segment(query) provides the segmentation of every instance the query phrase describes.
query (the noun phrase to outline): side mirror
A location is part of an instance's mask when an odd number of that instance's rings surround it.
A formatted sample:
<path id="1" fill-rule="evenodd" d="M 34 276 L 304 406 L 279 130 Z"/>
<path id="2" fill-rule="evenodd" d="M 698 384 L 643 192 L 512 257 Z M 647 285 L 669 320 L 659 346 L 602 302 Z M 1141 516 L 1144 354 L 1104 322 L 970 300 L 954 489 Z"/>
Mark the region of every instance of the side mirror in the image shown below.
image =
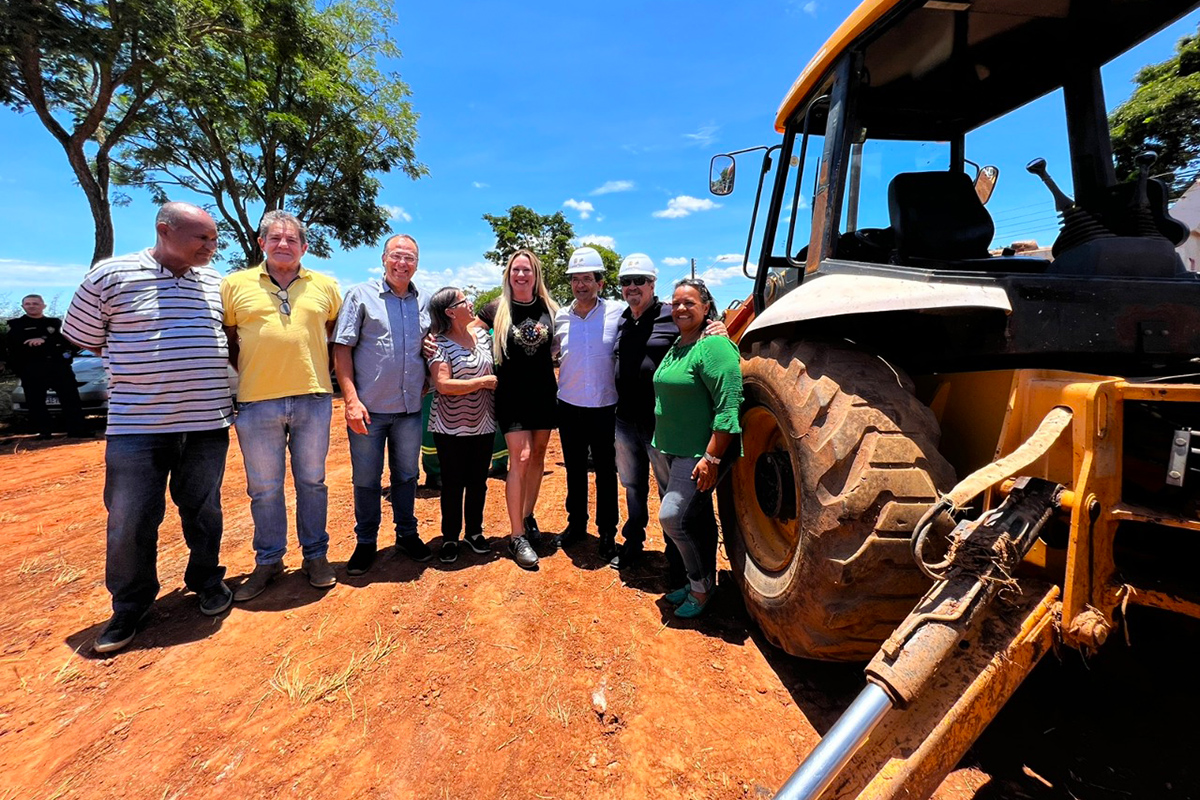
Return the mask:
<path id="1" fill-rule="evenodd" d="M 974 187 L 977 195 L 982 204 L 986 205 L 993 193 L 998 179 L 999 171 L 998 167 L 991 165 L 981 167 L 974 183 Z"/>
<path id="2" fill-rule="evenodd" d="M 731 155 L 715 155 L 710 162 L 710 191 L 713 195 L 722 196 L 728 195 L 733 191 L 736 168 L 735 160 Z"/>

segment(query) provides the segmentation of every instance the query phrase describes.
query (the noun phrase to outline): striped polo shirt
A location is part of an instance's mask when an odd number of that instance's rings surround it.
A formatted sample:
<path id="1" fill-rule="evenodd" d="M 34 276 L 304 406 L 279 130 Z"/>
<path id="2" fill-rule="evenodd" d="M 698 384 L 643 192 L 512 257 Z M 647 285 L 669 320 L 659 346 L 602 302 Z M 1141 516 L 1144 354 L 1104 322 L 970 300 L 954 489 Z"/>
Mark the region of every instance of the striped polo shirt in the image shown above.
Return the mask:
<path id="1" fill-rule="evenodd" d="M 81 347 L 95 351 L 103 350 L 109 379 L 108 435 L 168 433 L 226 428 L 232 423 L 232 403 L 228 375 L 228 346 L 223 329 L 219 274 L 209 266 L 193 266 L 179 278 L 157 262 L 149 248 L 140 252 L 101 261 L 88 274 L 74 296 L 63 323 L 63 335 Z"/>
<path id="2" fill-rule="evenodd" d="M 489 434 L 495 431 L 494 394 L 493 390 L 482 389 L 463 395 L 434 394 L 428 428 L 432 432 L 459 436 Z M 441 362 L 449 366 L 451 379 L 468 380 L 493 374 L 492 344 L 490 334 L 473 328 L 477 343 L 474 349 L 466 348 L 443 335 L 435 336 L 436 353 L 431 360 L 431 365 Z"/>

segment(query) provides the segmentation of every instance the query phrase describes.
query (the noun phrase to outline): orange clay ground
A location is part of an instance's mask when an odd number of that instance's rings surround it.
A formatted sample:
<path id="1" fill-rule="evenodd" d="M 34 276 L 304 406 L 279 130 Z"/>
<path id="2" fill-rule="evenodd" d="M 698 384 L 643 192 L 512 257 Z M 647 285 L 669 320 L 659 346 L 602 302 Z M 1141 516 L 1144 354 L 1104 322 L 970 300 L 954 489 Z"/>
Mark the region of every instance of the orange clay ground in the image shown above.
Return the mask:
<path id="1" fill-rule="evenodd" d="M 327 593 L 314 590 L 299 573 L 293 533 L 287 573 L 262 596 L 217 618 L 204 618 L 181 583 L 186 550 L 172 510 L 160 531 L 159 566 L 163 589 L 148 626 L 123 653 L 97 658 L 90 647 L 110 613 L 104 578 L 103 440 L 38 442 L 13 432 L 0 439 L 0 569 L 4 576 L 0 636 L 0 800 L 23 798 L 632 798 L 769 798 L 862 686 L 861 667 L 794 660 L 769 645 L 752 626 L 723 559 L 720 591 L 705 619 L 681 625 L 665 609 L 661 531 L 652 524 L 649 559 L 627 577 L 599 563 L 595 538 L 543 560 L 539 573 L 522 572 L 505 556 L 497 539 L 492 556 L 463 555 L 453 566 L 396 559 L 388 546 L 369 575 L 347 579 L 341 569 L 353 546 L 350 470 L 344 427 L 335 424 L 328 469 L 330 554 L 341 582 Z M 1133 649 L 1118 641 L 1087 664 L 1073 650 L 1049 657 L 935 796 L 939 798 L 1200 798 L 1195 672 L 1196 626 L 1145 616 L 1131 622 Z M 233 586 L 253 568 L 252 527 L 237 444 L 231 447 L 225 482 L 223 559 Z M 545 531 L 563 527 L 564 472 L 554 437 L 537 514 Z M 416 505 L 423 538 L 436 546 L 439 515 L 437 493 L 422 488 Z M 487 508 L 489 537 L 505 533 L 503 483 L 491 480 Z"/>

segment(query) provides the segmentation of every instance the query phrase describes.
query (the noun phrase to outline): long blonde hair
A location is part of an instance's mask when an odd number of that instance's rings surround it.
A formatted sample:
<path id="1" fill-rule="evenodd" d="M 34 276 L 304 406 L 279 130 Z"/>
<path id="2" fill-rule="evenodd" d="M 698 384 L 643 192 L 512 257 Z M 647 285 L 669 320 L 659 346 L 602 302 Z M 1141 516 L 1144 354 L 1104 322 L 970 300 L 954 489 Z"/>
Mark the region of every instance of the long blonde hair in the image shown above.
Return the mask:
<path id="1" fill-rule="evenodd" d="M 512 323 L 512 292 L 510 280 L 510 274 L 513 263 L 519 257 L 524 256 L 530 261 L 535 277 L 534 298 L 540 297 L 547 307 L 552 324 L 558 307 L 546 288 L 539 258 L 529 249 L 520 249 L 508 257 L 502 276 L 501 301 L 498 305 L 494 322 L 493 351 L 494 364 L 502 363 L 506 351 L 509 331 Z"/>

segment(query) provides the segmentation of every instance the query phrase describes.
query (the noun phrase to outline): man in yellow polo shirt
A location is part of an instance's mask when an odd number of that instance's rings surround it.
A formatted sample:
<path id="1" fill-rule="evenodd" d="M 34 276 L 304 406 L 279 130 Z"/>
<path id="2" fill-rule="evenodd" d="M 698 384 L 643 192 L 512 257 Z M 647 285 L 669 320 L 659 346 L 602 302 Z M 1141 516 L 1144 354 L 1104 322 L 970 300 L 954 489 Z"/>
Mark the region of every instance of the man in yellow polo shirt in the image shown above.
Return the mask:
<path id="1" fill-rule="evenodd" d="M 233 594 L 239 602 L 258 596 L 282 570 L 288 529 L 284 492 L 285 453 L 289 451 L 296 495 L 297 533 L 303 556 L 302 569 L 314 587 L 329 588 L 337 582 L 328 558 L 326 462 L 329 447 L 332 405 L 328 340 L 342 303 L 339 289 L 335 280 L 300 266 L 307 248 L 305 227 L 296 217 L 283 211 L 269 211 L 260 222 L 259 243 L 265 255 L 264 264 L 229 275 L 221 284 L 225 326 L 230 340 L 231 359 L 239 372 L 237 438 L 243 455 L 254 524 L 255 571 Z"/>

